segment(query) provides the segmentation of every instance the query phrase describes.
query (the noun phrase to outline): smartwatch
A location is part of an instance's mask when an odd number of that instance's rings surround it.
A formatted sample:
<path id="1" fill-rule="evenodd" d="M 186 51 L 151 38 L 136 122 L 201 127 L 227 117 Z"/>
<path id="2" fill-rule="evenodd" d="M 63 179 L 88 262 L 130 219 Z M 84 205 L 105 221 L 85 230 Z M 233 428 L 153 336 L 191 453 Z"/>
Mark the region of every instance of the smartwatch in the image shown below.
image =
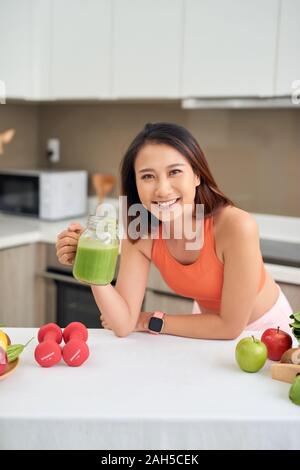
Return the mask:
<path id="1" fill-rule="evenodd" d="M 150 333 L 154 334 L 158 334 L 162 331 L 164 323 L 163 316 L 164 318 L 165 313 L 160 311 L 155 311 L 153 315 L 150 319 L 148 327 Z"/>

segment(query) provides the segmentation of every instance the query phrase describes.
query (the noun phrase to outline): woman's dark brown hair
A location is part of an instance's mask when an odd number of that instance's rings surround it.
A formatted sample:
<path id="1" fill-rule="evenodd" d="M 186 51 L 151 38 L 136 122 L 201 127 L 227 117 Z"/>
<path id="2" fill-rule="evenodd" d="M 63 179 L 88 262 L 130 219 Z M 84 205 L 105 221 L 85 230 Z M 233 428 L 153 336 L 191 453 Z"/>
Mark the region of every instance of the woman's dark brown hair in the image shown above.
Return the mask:
<path id="1" fill-rule="evenodd" d="M 174 148 L 182 154 L 189 162 L 195 174 L 201 178 L 201 184 L 196 187 L 195 204 L 204 204 L 204 216 L 206 217 L 213 214 L 221 207 L 235 204 L 227 197 L 226 197 L 218 187 L 212 175 L 205 157 L 198 143 L 188 130 L 181 126 L 176 124 L 164 122 L 147 123 L 144 128 L 134 139 L 130 145 L 123 158 L 120 165 L 121 183 L 121 196 L 127 196 L 127 202 L 128 208 L 133 204 L 141 203 L 137 190 L 134 165 L 139 151 L 147 144 L 165 144 Z M 150 212 L 145 209 L 148 214 L 148 233 L 150 234 L 154 216 Z M 127 213 L 127 228 L 135 216 L 129 216 Z M 137 240 L 131 239 L 127 231 L 128 239 L 134 244 Z"/>

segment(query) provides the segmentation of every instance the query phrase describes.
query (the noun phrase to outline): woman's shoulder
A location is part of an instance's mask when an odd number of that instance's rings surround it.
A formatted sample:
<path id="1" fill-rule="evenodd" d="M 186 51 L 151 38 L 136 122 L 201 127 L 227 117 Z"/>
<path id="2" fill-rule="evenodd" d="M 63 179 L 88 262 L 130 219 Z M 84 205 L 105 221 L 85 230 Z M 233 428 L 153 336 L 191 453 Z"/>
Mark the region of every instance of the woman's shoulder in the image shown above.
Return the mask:
<path id="1" fill-rule="evenodd" d="M 218 211 L 215 217 L 215 222 L 216 228 L 219 234 L 220 235 L 227 238 L 231 238 L 236 235 L 238 236 L 243 235 L 258 235 L 258 226 L 256 221 L 254 217 L 249 213 L 237 207 L 231 206 L 227 206 Z"/>
<path id="2" fill-rule="evenodd" d="M 141 239 L 141 238 L 134 243 L 134 245 L 135 249 L 139 251 L 141 253 L 150 261 L 151 261 L 152 245 L 153 241 L 154 240 L 149 237 L 147 238 Z"/>

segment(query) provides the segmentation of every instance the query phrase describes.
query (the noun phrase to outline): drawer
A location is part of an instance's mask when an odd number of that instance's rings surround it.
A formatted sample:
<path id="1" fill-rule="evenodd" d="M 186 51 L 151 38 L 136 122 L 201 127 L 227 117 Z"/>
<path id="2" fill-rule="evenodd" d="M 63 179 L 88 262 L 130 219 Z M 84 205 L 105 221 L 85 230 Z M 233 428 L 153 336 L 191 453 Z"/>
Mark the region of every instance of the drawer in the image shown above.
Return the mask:
<path id="1" fill-rule="evenodd" d="M 151 311 L 159 310 L 163 311 L 167 313 L 176 314 L 191 314 L 193 306 L 193 300 L 178 296 L 174 294 L 167 294 L 162 292 L 154 291 L 150 289 L 147 289 L 143 307 L 143 310 L 153 312 Z"/>

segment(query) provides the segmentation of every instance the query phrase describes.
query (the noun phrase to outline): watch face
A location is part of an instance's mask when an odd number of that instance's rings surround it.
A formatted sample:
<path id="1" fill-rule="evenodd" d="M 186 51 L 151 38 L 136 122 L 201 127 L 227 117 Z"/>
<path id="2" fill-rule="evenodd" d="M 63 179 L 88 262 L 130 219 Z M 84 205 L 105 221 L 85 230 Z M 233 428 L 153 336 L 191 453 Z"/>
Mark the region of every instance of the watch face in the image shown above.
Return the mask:
<path id="1" fill-rule="evenodd" d="M 158 333 L 161 331 L 163 324 L 163 320 L 159 318 L 155 317 L 151 317 L 148 328 L 152 331 Z"/>

